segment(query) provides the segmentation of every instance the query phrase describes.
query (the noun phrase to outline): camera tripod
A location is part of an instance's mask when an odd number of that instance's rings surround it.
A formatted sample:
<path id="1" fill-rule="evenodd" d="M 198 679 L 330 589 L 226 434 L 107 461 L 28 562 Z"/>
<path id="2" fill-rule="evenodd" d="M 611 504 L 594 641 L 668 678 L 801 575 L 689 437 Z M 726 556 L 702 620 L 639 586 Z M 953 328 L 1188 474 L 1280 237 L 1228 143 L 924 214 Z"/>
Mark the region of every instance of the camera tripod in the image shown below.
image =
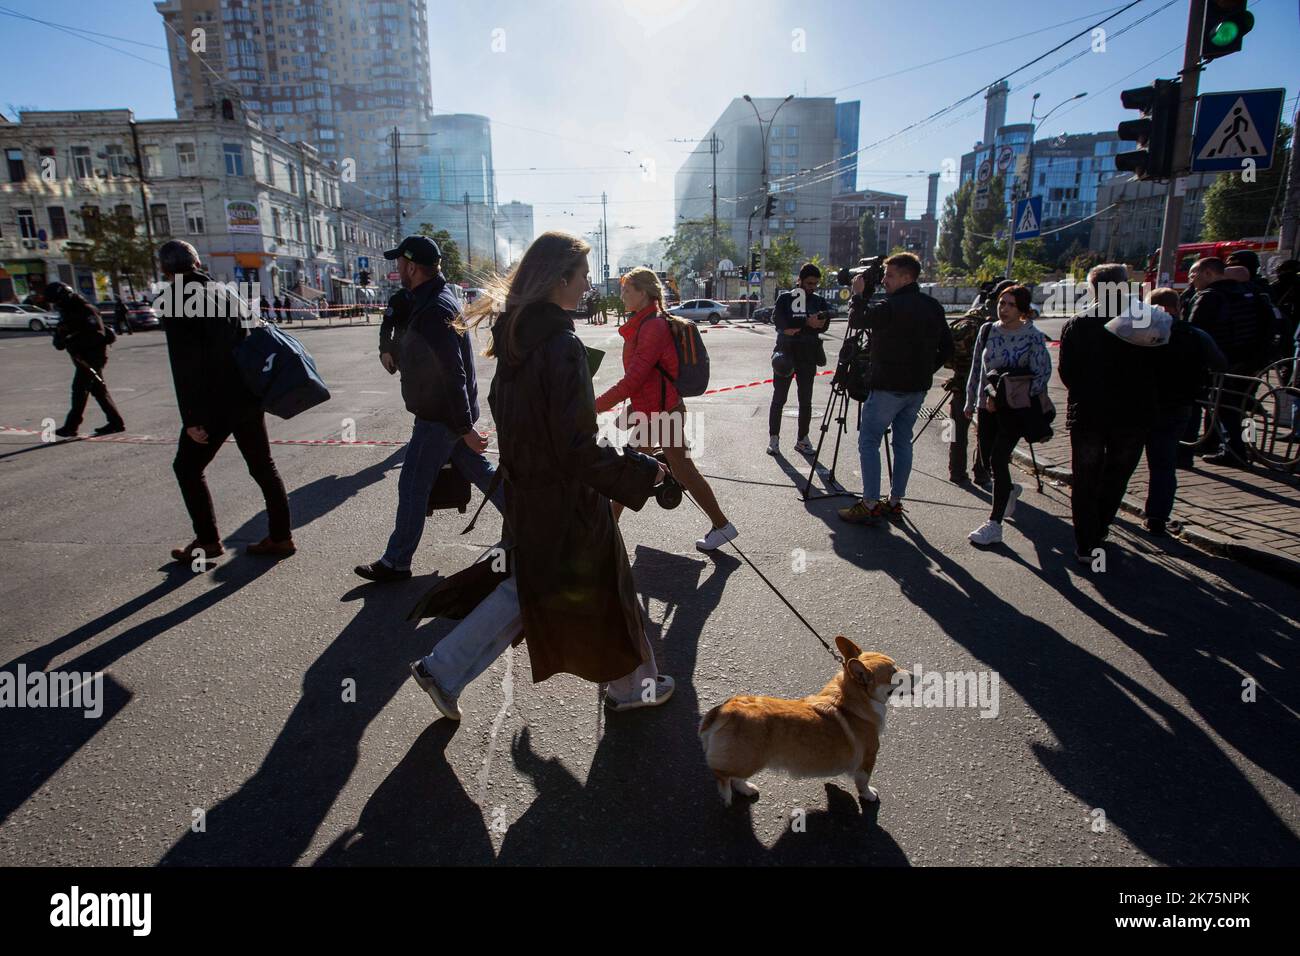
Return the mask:
<path id="1" fill-rule="evenodd" d="M 830 398 L 827 403 L 820 426 L 820 435 L 807 480 L 800 496 L 804 501 L 843 496 L 858 497 L 855 493 L 845 489 L 835 476 L 841 440 L 847 430 L 847 418 L 850 400 L 846 387 L 838 373 L 832 381 Z M 824 482 L 827 490 L 813 493 L 811 488 L 832 418 L 837 424 L 832 461 Z M 858 407 L 858 419 L 860 424 L 861 406 L 859 402 Z"/>

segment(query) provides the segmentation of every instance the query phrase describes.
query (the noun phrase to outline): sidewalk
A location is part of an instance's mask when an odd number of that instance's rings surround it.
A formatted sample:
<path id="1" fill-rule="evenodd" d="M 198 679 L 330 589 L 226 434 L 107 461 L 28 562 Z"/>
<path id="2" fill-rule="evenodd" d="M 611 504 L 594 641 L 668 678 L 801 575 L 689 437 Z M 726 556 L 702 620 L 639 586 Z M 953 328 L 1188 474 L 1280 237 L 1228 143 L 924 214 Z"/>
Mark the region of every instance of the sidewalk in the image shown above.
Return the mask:
<path id="1" fill-rule="evenodd" d="M 1194 469 L 1178 471 L 1178 489 L 1170 527 L 1181 524 L 1177 537 L 1213 553 L 1233 558 L 1300 584 L 1300 478 L 1255 467 L 1247 469 L 1208 465 L 1197 457 Z M 1055 369 L 1056 349 L 1052 349 L 1054 368 L 1049 393 L 1058 410 L 1053 440 L 1033 447 L 1042 477 L 1068 485 L 1071 480 L 1069 435 L 1065 428 L 1066 391 Z M 1148 473 L 1144 456 L 1131 480 L 1121 510 L 1140 519 L 1148 487 Z M 1015 461 L 1030 474 L 1033 468 L 1028 446 L 1022 442 L 1015 451 Z M 928 406 L 947 397 L 938 387 L 927 395 Z"/>

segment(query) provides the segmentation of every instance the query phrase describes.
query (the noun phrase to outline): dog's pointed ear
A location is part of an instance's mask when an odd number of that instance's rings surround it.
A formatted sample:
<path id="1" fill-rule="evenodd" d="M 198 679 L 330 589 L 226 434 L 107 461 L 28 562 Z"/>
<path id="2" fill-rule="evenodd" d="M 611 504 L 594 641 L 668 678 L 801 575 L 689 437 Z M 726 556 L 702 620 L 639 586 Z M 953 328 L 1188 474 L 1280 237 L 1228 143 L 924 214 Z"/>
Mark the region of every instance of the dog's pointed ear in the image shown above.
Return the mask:
<path id="1" fill-rule="evenodd" d="M 846 667 L 851 677 L 865 688 L 870 688 L 873 680 L 872 674 L 861 661 L 855 657 L 847 660 Z"/>
<path id="2" fill-rule="evenodd" d="M 840 653 L 846 660 L 860 656 L 862 654 L 862 650 L 850 640 L 842 635 L 835 636 L 835 643 Z"/>

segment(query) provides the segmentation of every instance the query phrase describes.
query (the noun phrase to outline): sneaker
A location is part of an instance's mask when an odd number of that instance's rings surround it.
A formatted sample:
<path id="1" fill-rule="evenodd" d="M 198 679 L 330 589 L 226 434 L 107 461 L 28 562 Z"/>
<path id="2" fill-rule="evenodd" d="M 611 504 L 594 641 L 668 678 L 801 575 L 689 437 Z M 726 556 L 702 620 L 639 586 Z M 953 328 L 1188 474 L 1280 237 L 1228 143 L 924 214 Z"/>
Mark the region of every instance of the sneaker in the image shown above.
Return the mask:
<path id="1" fill-rule="evenodd" d="M 880 506 L 884 515 L 888 518 L 896 520 L 901 519 L 905 511 L 902 501 L 892 499 L 888 501 L 881 501 Z"/>
<path id="2" fill-rule="evenodd" d="M 446 694 L 439 686 L 423 664 L 422 660 L 417 660 L 410 663 L 409 667 L 413 678 L 431 699 L 435 706 L 442 715 L 453 721 L 459 721 L 463 718 L 458 705 L 458 698 Z"/>
<path id="3" fill-rule="evenodd" d="M 246 546 L 245 553 L 249 555 L 274 557 L 275 558 L 287 557 L 296 553 L 296 547 L 291 537 L 282 541 L 274 541 L 268 536 L 260 541 Z"/>
<path id="4" fill-rule="evenodd" d="M 987 489 L 991 488 L 992 480 L 989 474 L 976 471 L 973 475 L 973 480 L 975 484 L 982 488 Z"/>
<path id="5" fill-rule="evenodd" d="M 72 427 L 64 426 L 54 430 L 54 434 L 58 437 L 63 438 L 68 438 L 77 437 L 78 433 L 78 428 Z"/>
<path id="6" fill-rule="evenodd" d="M 660 674 L 656 676 L 656 691 L 649 701 L 644 700 L 640 694 L 629 701 L 620 701 L 612 697 L 606 692 L 604 699 L 606 707 L 613 712 L 619 712 L 641 708 L 659 706 L 667 702 L 671 697 L 675 689 L 674 679 L 666 675 Z"/>
<path id="7" fill-rule="evenodd" d="M 703 538 L 696 541 L 696 549 L 703 552 L 715 550 L 739 535 L 732 522 L 728 523 L 720 528 L 714 528 Z"/>
<path id="8" fill-rule="evenodd" d="M 816 450 L 807 436 L 803 436 L 798 440 L 794 446 L 795 451 L 806 455 L 815 454 Z"/>
<path id="9" fill-rule="evenodd" d="M 861 524 L 872 524 L 884 514 L 882 503 L 878 501 L 868 507 L 864 500 L 860 500 L 851 507 L 837 510 L 839 517 L 848 523 Z"/>
<path id="10" fill-rule="evenodd" d="M 384 583 L 411 578 L 411 570 L 398 570 L 381 561 L 377 561 L 371 564 L 358 566 L 354 568 L 356 574 L 368 580 L 379 583 Z"/>
<path id="11" fill-rule="evenodd" d="M 183 548 L 172 549 L 171 555 L 174 560 L 181 562 L 190 562 L 195 556 L 195 552 L 201 551 L 205 559 L 211 559 L 224 554 L 224 549 L 220 541 L 204 544 L 195 539 Z"/>
<path id="12" fill-rule="evenodd" d="M 1012 517 L 1018 500 L 1021 495 L 1023 490 L 1023 486 L 1013 483 L 1009 495 L 1004 511 L 1004 520 Z"/>
<path id="13" fill-rule="evenodd" d="M 963 486 L 971 482 L 969 476 L 964 474 L 960 475 L 950 475 L 949 482 L 959 486 Z"/>
<path id="14" fill-rule="evenodd" d="M 991 519 L 969 534 L 968 538 L 972 544 L 983 546 L 997 544 L 1003 541 L 1002 523 Z"/>
<path id="15" fill-rule="evenodd" d="M 125 426 L 121 423 L 116 424 L 108 423 L 93 430 L 94 436 L 103 436 L 125 432 Z"/>
<path id="16" fill-rule="evenodd" d="M 766 450 L 768 454 L 774 456 L 779 454 L 779 436 L 771 436 Z"/>
<path id="17" fill-rule="evenodd" d="M 1160 537 L 1167 535 L 1168 531 L 1166 521 L 1147 518 L 1143 520 L 1143 526 L 1147 532 L 1154 536 Z"/>

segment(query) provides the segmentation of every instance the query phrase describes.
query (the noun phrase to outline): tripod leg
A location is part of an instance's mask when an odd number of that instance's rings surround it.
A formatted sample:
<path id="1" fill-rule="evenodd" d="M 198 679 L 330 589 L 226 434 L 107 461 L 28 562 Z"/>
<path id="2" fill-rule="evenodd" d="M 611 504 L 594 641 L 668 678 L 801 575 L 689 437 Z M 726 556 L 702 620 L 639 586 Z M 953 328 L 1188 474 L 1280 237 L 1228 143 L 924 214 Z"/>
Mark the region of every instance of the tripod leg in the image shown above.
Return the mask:
<path id="1" fill-rule="evenodd" d="M 806 501 L 811 493 L 811 486 L 829 425 L 837 399 L 837 389 L 832 385 L 832 393 L 822 417 L 819 440 L 809 474 L 801 497 Z M 838 436 L 837 438 L 837 450 L 838 448 Z"/>
<path id="2" fill-rule="evenodd" d="M 1034 450 L 1034 443 L 1028 443 L 1031 456 L 1031 460 L 1037 484 L 1037 489 L 1039 494 L 1043 494 L 1043 483 L 1040 470 L 1036 460 L 1036 456 Z"/>

